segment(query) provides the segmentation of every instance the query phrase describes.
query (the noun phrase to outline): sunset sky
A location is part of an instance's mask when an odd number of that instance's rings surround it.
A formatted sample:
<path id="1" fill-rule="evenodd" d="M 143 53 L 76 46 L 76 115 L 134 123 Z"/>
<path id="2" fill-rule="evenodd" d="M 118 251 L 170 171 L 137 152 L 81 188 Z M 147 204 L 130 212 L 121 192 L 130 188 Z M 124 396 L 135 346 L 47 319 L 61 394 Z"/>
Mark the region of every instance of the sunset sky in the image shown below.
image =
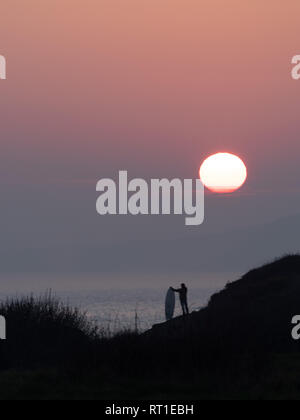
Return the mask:
<path id="1" fill-rule="evenodd" d="M 291 58 L 300 53 L 299 34 L 300 0 L 253 0 L 247 4 L 239 0 L 3 0 L 1 4 L 0 53 L 7 58 L 7 81 L 0 81 L 0 152 L 1 236 L 2 272 L 126 272 L 194 272 L 220 270 L 241 271 L 288 251 L 297 251 L 298 229 L 300 218 L 299 112 L 300 104 L 300 83 L 291 79 Z M 119 170 L 128 170 L 130 177 L 153 178 L 196 178 L 202 161 L 211 154 L 224 151 L 238 154 L 248 166 L 248 180 L 242 189 L 229 196 L 206 194 L 206 222 L 200 227 L 186 228 L 180 217 L 99 217 L 95 209 L 97 180 L 104 177 L 116 178 Z M 232 256 L 222 258 L 222 245 L 232 249 Z M 244 254 L 244 259 L 233 262 L 236 247 Z M 265 243 L 258 251 L 255 244 L 262 233 Z M 164 260 L 157 249 L 168 249 Z"/>

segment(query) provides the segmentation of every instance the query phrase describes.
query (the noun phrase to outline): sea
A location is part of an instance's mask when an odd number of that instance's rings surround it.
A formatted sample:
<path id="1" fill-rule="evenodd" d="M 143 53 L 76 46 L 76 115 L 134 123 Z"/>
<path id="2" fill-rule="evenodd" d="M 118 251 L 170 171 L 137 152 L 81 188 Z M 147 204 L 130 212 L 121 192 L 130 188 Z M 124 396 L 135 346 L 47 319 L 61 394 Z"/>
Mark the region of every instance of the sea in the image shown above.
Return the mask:
<path id="1" fill-rule="evenodd" d="M 102 330 L 113 334 L 121 331 L 136 329 L 143 331 L 149 329 L 154 325 L 165 321 L 165 299 L 167 291 L 170 286 L 179 287 L 181 283 L 180 278 L 171 280 L 165 277 L 153 280 L 143 278 L 135 279 L 131 276 L 130 281 L 122 281 L 122 276 L 106 279 L 94 275 L 74 276 L 66 276 L 52 277 L 37 274 L 30 276 L 10 276 L 0 277 L 0 300 L 5 300 L 14 297 L 31 296 L 42 297 L 49 294 L 70 306 L 78 308 L 83 313 Z M 191 311 L 197 311 L 206 306 L 211 296 L 224 287 L 226 283 L 237 278 L 235 274 L 210 274 L 202 275 L 201 279 L 190 276 L 185 282 L 189 288 L 189 306 Z M 179 316 L 182 311 L 177 297 L 175 316 Z"/>

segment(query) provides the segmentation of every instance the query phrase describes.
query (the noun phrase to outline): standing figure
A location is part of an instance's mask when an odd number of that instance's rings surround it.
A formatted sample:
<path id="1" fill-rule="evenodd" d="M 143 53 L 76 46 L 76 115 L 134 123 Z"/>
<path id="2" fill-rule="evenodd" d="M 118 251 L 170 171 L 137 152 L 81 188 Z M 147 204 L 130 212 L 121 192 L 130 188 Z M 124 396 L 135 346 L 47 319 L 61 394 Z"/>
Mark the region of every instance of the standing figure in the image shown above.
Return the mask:
<path id="1" fill-rule="evenodd" d="M 183 313 L 184 316 L 189 314 L 188 302 L 187 299 L 188 289 L 184 283 L 182 285 L 181 283 L 181 288 L 177 289 L 172 288 L 173 291 L 179 293 L 180 301 L 182 307 Z"/>

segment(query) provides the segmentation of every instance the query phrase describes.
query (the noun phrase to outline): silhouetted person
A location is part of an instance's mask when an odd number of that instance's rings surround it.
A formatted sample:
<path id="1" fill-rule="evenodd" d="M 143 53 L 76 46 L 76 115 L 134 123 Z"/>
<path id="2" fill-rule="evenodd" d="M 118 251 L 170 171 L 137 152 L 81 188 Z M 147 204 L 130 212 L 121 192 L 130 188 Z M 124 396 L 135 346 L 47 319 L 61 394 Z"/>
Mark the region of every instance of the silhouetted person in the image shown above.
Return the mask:
<path id="1" fill-rule="evenodd" d="M 180 289 L 176 289 L 172 288 L 173 291 L 179 293 L 180 301 L 182 307 L 183 313 L 184 316 L 189 314 L 188 302 L 187 299 L 188 289 L 184 283 L 182 284 Z"/>

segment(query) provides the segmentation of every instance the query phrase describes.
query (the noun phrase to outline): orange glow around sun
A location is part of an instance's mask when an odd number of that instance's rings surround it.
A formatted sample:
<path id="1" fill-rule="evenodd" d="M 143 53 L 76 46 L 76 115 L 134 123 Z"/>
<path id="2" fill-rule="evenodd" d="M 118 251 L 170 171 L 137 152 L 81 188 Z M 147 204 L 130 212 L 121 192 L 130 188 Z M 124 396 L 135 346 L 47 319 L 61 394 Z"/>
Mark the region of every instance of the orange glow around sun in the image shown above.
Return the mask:
<path id="1" fill-rule="evenodd" d="M 247 169 L 243 161 L 238 156 L 228 153 L 217 153 L 207 158 L 200 167 L 200 178 L 203 184 L 210 190 L 217 193 L 230 193 L 240 188 L 245 182 L 247 178 Z"/>

